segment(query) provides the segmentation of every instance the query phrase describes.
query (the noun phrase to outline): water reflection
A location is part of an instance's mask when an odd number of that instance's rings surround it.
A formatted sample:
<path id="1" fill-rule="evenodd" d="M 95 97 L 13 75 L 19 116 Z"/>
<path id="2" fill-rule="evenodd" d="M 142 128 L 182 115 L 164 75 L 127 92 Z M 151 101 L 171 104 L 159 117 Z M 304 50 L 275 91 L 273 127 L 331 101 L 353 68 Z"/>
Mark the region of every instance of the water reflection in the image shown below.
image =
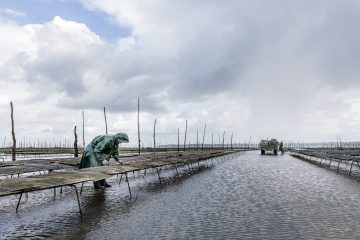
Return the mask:
<path id="1" fill-rule="evenodd" d="M 3 238 L 22 238 L 27 237 L 69 239 L 214 239 L 356 239 L 360 234 L 359 224 L 360 218 L 358 207 L 360 203 L 360 192 L 359 183 L 345 177 L 288 156 L 261 156 L 257 151 L 243 154 L 235 159 L 221 163 L 212 168 L 187 177 L 179 182 L 175 181 L 175 173 L 170 170 L 162 173 L 164 177 L 174 177 L 166 186 L 158 187 L 156 175 L 150 175 L 145 178 L 139 177 L 135 179 L 131 178 L 131 184 L 136 198 L 130 201 L 125 184 L 118 186 L 113 178 L 113 187 L 104 192 L 92 190 L 91 184 L 86 186 L 82 201 L 84 220 L 80 219 L 77 209 L 75 196 L 71 191 L 52 201 L 48 200 L 49 192 L 44 192 L 28 201 L 19 216 L 8 210 L 1 210 L 0 229 Z M 30 207 L 37 201 L 43 201 L 41 206 Z"/>

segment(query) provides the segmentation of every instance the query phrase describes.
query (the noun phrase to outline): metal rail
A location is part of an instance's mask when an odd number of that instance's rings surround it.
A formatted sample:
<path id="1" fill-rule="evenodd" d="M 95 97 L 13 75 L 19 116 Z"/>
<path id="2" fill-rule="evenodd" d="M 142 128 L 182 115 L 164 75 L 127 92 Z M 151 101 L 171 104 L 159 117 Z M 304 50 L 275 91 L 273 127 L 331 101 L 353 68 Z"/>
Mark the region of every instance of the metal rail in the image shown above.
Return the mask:
<path id="1" fill-rule="evenodd" d="M 56 188 L 60 186 L 62 194 L 62 187 L 67 186 L 73 187 L 76 193 L 80 216 L 82 217 L 83 215 L 81 207 L 80 196 L 82 194 L 84 182 L 95 181 L 113 176 L 115 175 L 120 176 L 119 185 L 121 182 L 124 174 L 130 197 L 132 199 L 132 194 L 128 176 L 128 173 L 132 171 L 135 177 L 134 171 L 144 170 L 144 177 L 145 177 L 147 169 L 155 169 L 157 173 L 160 185 L 162 185 L 162 182 L 160 174 L 163 167 L 170 166 L 175 166 L 176 174 L 179 180 L 180 176 L 176 165 L 187 165 L 189 172 L 191 173 L 190 164 L 197 162 L 199 167 L 200 162 L 204 161 L 208 167 L 207 159 L 213 163 L 212 159 L 215 158 L 218 162 L 231 154 L 236 153 L 235 151 L 217 152 L 214 154 L 210 154 L 205 157 L 201 157 L 189 154 L 186 159 L 172 159 L 153 161 L 144 161 L 140 163 L 134 163 L 134 166 L 130 165 L 104 166 L 102 167 L 90 168 L 78 171 L 52 172 L 50 174 L 16 179 L 6 179 L 7 183 L 7 187 L 11 186 L 11 183 L 16 183 L 20 181 L 28 181 L 29 184 L 18 190 L 7 192 L 5 187 L 5 192 L 0 190 L 0 197 L 18 194 L 20 194 L 16 208 L 16 212 L 18 212 L 22 197 L 25 192 L 25 194 L 32 192 L 54 188 L 54 197 L 56 194 Z M 69 181 L 68 183 L 62 183 L 68 174 L 78 174 L 80 175 L 85 173 L 89 175 L 87 178 L 82 176 L 82 180 Z M 37 185 L 37 179 L 45 183 L 43 187 Z M 4 186 L 4 180 L 0 180 L 0 187 Z M 81 183 L 80 192 L 76 185 Z M 33 187 L 31 184 L 33 181 Z"/>

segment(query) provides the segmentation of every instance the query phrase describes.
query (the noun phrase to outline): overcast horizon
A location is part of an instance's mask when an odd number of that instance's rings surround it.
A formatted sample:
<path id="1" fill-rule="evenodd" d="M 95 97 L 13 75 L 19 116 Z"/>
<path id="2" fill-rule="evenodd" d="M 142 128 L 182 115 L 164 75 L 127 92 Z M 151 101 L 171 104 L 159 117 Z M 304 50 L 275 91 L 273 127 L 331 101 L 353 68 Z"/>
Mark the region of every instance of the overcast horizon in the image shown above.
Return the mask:
<path id="1" fill-rule="evenodd" d="M 137 144 L 137 98 L 140 97 L 140 115 L 141 135 L 144 146 L 152 145 L 153 119 L 157 118 L 157 144 L 177 143 L 177 129 L 180 128 L 180 143 L 184 141 L 185 120 L 188 120 L 188 141 L 195 143 L 197 129 L 201 140 L 205 122 L 207 124 L 206 142 L 210 143 L 212 132 L 217 143 L 219 134 L 226 132 L 226 142 L 230 142 L 230 135 L 234 133 L 234 142 L 257 141 L 262 138 L 277 138 L 285 141 L 306 142 L 336 141 L 339 136 L 344 141 L 360 141 L 360 29 L 357 25 L 360 19 L 360 2 L 353 0 L 305 0 L 291 1 L 279 0 L 225 1 L 174 1 L 59 0 L 49 1 L 37 0 L 0 0 L 0 85 L 0 146 L 11 137 L 10 100 L 14 103 L 15 128 L 18 143 L 25 139 L 32 142 L 43 141 L 73 141 L 73 127 L 78 126 L 79 144 L 82 145 L 82 111 L 85 111 L 85 135 L 87 144 L 94 136 L 105 133 L 103 107 L 106 107 L 109 133 L 126 132 L 130 139 L 129 146 Z"/>

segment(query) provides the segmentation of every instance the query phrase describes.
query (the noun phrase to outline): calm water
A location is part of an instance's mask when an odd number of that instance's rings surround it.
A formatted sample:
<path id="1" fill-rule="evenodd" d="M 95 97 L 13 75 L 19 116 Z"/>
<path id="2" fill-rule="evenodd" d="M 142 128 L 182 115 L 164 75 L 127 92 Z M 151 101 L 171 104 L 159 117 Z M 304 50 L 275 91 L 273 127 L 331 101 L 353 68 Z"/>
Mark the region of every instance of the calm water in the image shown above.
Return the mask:
<path id="1" fill-rule="evenodd" d="M 53 197 L 53 190 L 30 193 L 28 199 L 23 201 L 18 214 L 14 213 L 17 197 L 0 198 L 0 230 L 2 239 L 12 238 L 75 239 L 360 239 L 360 183 L 307 163 L 288 156 L 262 156 L 257 152 L 249 152 L 189 176 L 183 176 L 182 181 L 175 181 L 174 171 L 170 169 L 161 173 L 164 178 L 169 178 L 166 186 L 159 187 L 156 175 L 148 175 L 145 179 L 141 176 L 135 179 L 131 178 L 130 183 L 135 197 L 131 200 L 127 197 L 128 193 L 125 184 L 117 185 L 112 179 L 113 187 L 104 192 L 92 190 L 90 183 L 86 188 L 81 200 L 85 218 L 80 219 L 75 195 L 69 188 L 62 196 Z"/>

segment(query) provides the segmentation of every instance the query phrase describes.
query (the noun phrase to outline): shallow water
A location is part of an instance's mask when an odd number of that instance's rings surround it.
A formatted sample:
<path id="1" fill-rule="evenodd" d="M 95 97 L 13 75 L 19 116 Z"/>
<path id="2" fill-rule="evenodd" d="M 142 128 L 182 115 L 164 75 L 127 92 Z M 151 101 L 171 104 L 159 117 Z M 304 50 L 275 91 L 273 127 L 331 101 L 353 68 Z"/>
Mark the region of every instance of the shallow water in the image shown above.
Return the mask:
<path id="1" fill-rule="evenodd" d="M 113 187 L 104 191 L 94 191 L 90 184 L 86 185 L 82 199 L 83 219 L 80 218 L 75 195 L 71 189 L 65 189 L 64 195 L 53 197 L 53 190 L 47 190 L 35 193 L 29 193 L 28 199 L 22 201 L 19 213 L 14 213 L 17 197 L 0 198 L 0 226 L 1 238 L 72 239 L 358 239 L 360 235 L 360 183 L 337 174 L 288 156 L 262 156 L 257 152 L 244 153 L 233 159 L 225 161 L 191 175 L 184 175 L 181 181 L 176 180 L 174 170 L 170 169 L 162 172 L 163 182 L 167 177 L 167 184 L 159 187 L 157 175 L 149 174 L 144 178 L 139 176 L 130 180 L 134 197 L 130 201 L 125 183 L 118 185 L 115 178 L 111 180 Z M 185 173 L 186 167 L 181 170 Z"/>

